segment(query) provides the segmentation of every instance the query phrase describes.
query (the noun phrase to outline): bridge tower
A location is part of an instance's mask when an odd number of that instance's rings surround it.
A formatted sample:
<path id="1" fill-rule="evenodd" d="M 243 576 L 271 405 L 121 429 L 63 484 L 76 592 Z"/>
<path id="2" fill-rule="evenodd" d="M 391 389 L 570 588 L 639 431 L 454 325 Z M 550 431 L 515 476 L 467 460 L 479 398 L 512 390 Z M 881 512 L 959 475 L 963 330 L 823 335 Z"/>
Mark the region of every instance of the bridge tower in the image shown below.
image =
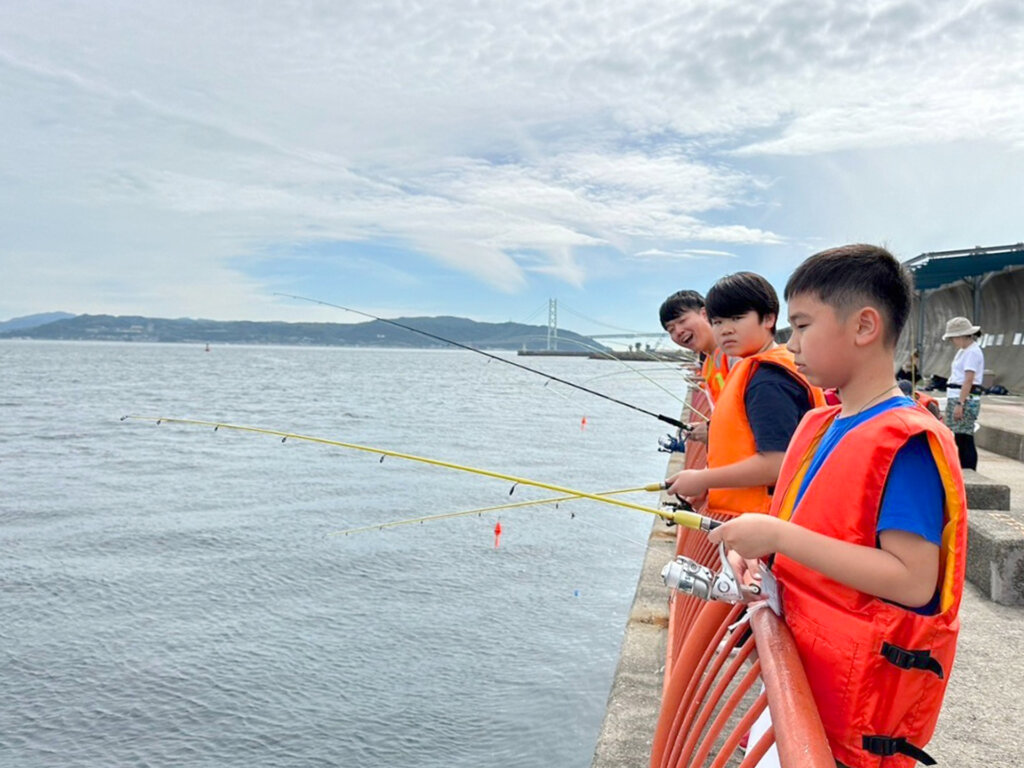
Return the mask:
<path id="1" fill-rule="evenodd" d="M 557 350 L 558 337 L 557 316 L 557 299 L 549 299 L 548 316 L 547 345 L 547 350 Z"/>

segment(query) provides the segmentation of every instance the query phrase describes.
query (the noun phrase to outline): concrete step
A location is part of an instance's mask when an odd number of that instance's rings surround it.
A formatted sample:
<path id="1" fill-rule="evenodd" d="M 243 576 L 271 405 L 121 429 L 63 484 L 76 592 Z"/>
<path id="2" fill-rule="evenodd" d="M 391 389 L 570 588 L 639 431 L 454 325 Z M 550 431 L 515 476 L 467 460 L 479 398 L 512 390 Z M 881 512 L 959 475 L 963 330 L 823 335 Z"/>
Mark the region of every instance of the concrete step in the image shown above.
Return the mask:
<path id="1" fill-rule="evenodd" d="M 979 447 L 1016 460 L 1024 462 L 1024 434 L 993 426 L 982 424 L 975 433 L 975 443 Z"/>
<path id="2" fill-rule="evenodd" d="M 979 427 L 975 435 L 975 442 L 978 447 L 1024 463 L 1024 398 L 1017 396 L 982 396 L 979 417 Z"/>
<path id="3" fill-rule="evenodd" d="M 1024 606 L 1024 510 L 999 510 L 971 509 L 968 518 L 969 525 L 966 576 L 984 595 L 994 602 L 1004 605 Z"/>
<path id="4" fill-rule="evenodd" d="M 1010 490 L 1009 486 L 995 481 L 972 470 L 963 470 L 963 474 L 968 508 L 970 510 L 1010 510 Z"/>
<path id="5" fill-rule="evenodd" d="M 1012 510 L 1010 504 L 1010 487 L 971 470 L 963 472 L 968 506 L 968 546 L 966 576 L 987 598 L 1004 605 L 1024 605 L 1024 513 L 1020 510 Z"/>

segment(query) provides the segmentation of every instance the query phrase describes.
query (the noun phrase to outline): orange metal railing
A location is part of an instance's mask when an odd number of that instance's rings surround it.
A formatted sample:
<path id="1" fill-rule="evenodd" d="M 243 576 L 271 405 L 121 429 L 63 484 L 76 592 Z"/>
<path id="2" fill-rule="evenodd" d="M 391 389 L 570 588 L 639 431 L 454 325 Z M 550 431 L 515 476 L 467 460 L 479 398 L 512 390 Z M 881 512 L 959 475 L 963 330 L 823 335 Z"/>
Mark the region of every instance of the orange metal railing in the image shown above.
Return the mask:
<path id="1" fill-rule="evenodd" d="M 662 703 L 651 755 L 650 768 L 694 768 L 698 766 L 754 768 L 774 745 L 781 768 L 831 768 L 835 766 L 800 659 L 787 626 L 767 606 L 750 609 L 748 621 L 740 621 L 746 606 L 704 601 L 674 592 L 670 596 L 669 626 Z M 677 528 L 677 552 L 718 570 L 718 555 L 703 533 Z M 705 465 L 705 452 L 698 443 L 689 443 L 684 467 L 695 468 Z M 691 392 L 691 404 L 696 408 L 711 412 L 702 392 Z M 740 746 L 750 738 L 754 725 L 762 733 L 754 744 Z M 770 722 L 762 725 L 763 717 L 767 709 Z"/>
<path id="2" fill-rule="evenodd" d="M 738 622 L 746 606 L 709 602 L 703 606 L 686 637 L 663 693 L 662 709 L 656 729 L 650 764 L 652 768 L 721 767 L 738 762 L 740 768 L 755 766 L 774 744 L 781 768 L 833 768 L 835 764 L 791 635 L 781 620 L 765 605 L 750 610 L 749 622 Z M 772 724 L 757 741 L 743 750 L 739 747 L 767 706 Z"/>
<path id="3" fill-rule="evenodd" d="M 665 668 L 665 685 L 669 679 L 673 663 L 678 656 L 682 642 L 705 602 L 687 595 L 673 592 L 669 596 L 669 621 Z M 708 541 L 705 532 L 679 527 L 677 531 L 676 554 L 685 556 L 715 569 L 718 562 L 717 550 Z M 693 410 L 686 410 L 691 424 L 697 424 L 705 421 L 696 411 L 709 418 L 711 412 L 711 406 L 704 392 L 695 388 L 690 388 L 687 401 Z M 698 469 L 706 467 L 706 445 L 694 440 L 687 443 L 683 464 L 683 469 Z M 695 506 L 701 514 L 710 516 L 703 501 Z"/>

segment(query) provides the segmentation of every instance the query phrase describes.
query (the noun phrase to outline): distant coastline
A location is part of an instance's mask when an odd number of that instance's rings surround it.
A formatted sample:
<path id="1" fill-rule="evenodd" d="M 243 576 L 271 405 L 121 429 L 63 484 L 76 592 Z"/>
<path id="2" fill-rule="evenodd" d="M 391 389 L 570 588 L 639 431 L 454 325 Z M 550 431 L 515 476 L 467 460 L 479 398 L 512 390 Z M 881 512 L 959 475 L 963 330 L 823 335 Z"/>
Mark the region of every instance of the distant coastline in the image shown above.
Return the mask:
<path id="1" fill-rule="evenodd" d="M 83 340 L 171 343 L 219 344 L 251 344 L 406 348 L 446 348 L 450 345 L 377 320 L 353 324 L 327 323 L 295 323 L 276 321 L 219 321 L 183 318 L 171 319 L 136 316 L 86 315 L 71 316 L 65 313 L 47 313 L 0 323 L 0 339 Z M 483 323 L 464 318 L 441 316 L 431 317 L 398 318 L 396 322 L 463 344 L 480 348 L 516 350 L 538 350 L 547 348 L 547 326 L 529 325 L 518 323 Z M 558 329 L 558 348 L 571 350 L 608 351 L 607 347 L 591 338 L 563 329 Z"/>

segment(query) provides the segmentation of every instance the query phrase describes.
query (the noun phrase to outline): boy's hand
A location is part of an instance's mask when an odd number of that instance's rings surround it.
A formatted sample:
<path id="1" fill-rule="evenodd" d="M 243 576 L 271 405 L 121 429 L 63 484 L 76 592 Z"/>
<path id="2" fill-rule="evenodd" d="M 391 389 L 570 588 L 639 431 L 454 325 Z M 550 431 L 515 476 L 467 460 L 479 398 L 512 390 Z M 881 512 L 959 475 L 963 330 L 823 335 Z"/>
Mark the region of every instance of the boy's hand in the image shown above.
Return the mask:
<path id="1" fill-rule="evenodd" d="M 788 523 L 771 515 L 747 512 L 721 525 L 708 534 L 709 541 L 716 544 L 723 541 L 729 550 L 734 551 L 744 559 L 755 560 L 778 551 L 778 539 L 783 529 Z"/>
<path id="2" fill-rule="evenodd" d="M 668 488 L 668 493 L 681 497 L 697 497 L 704 493 L 708 488 L 705 480 L 706 470 L 684 470 L 669 478 L 671 482 Z"/>
<path id="3" fill-rule="evenodd" d="M 747 559 L 740 556 L 737 552 L 730 550 L 727 554 L 727 558 L 732 569 L 739 583 L 748 585 L 753 583 L 757 583 L 761 580 L 760 565 L 760 561 L 756 559 Z"/>
<path id="4" fill-rule="evenodd" d="M 704 421 L 701 421 L 694 424 L 689 434 L 687 439 L 694 440 L 703 443 L 707 443 L 708 439 L 708 422 Z"/>

